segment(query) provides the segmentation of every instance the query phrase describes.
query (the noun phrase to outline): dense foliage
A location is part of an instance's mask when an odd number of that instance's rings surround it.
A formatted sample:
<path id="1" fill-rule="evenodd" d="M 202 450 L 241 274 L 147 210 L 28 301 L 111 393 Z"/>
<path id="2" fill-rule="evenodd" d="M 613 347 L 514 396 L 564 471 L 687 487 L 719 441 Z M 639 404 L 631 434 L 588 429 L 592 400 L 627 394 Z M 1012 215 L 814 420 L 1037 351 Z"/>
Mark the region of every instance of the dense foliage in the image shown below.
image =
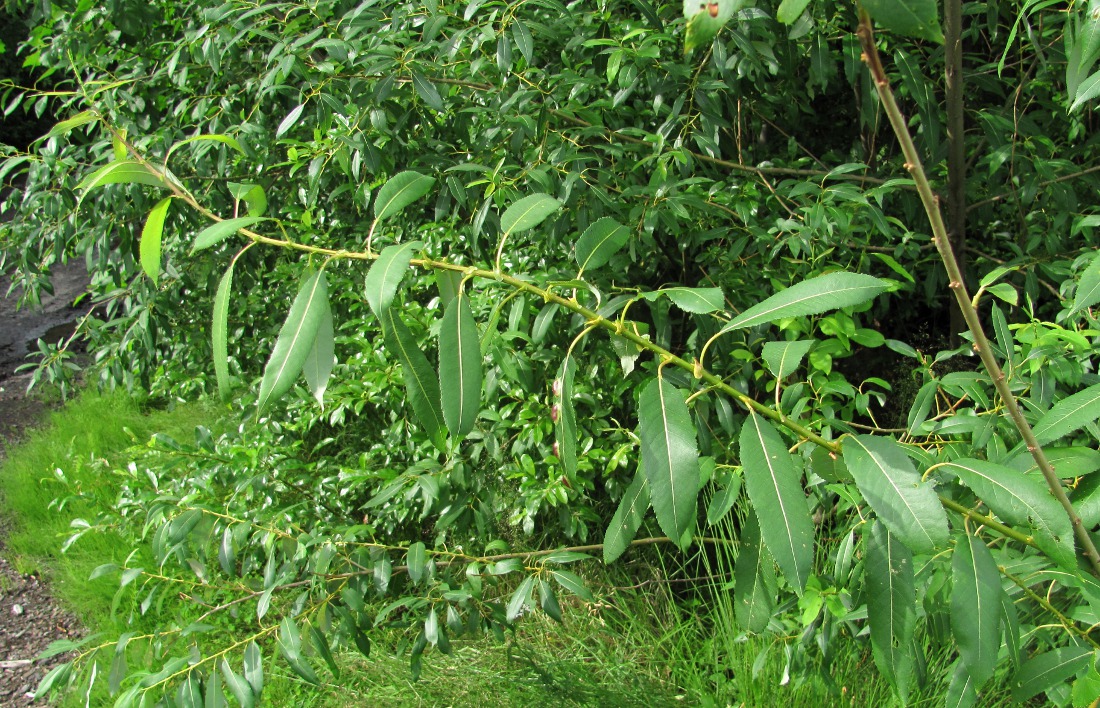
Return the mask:
<path id="1" fill-rule="evenodd" d="M 94 300 L 81 324 L 99 382 L 140 388 L 165 399 L 221 392 L 234 422 L 202 429 L 193 443 L 163 439 L 124 470 L 126 492 L 74 536 L 139 519 L 150 544 L 122 568 L 119 601 L 144 614 L 180 587 L 209 613 L 162 633 L 93 647 L 43 683 L 42 692 L 105 675 L 122 705 L 141 700 L 218 705 L 223 691 L 249 706 L 262 689 L 261 651 L 274 647 L 307 682 L 336 644 L 367 650 L 374 627 L 406 627 L 414 673 L 429 645 L 445 652 L 466 632 L 502 632 L 535 607 L 560 620 L 562 591 L 588 601 L 578 546 L 596 545 L 610 563 L 640 541 L 726 558 L 735 578 L 698 591 L 734 594 L 737 630 L 781 636 L 791 674 L 825 677 L 837 642 L 867 641 L 902 701 L 921 684 L 945 682 L 950 703 L 972 703 L 995 673 L 1023 699 L 1044 691 L 1053 703 L 1088 702 L 1100 692 L 1095 662 L 1100 559 L 1080 560 L 1100 516 L 1100 393 L 1093 353 L 1100 270 L 1088 197 L 1096 188 L 1089 103 L 1100 84 L 1090 73 L 1100 51 L 1100 21 L 1083 7 L 1055 13 L 1042 3 L 949 5 L 942 44 L 935 2 L 899 0 L 866 6 L 890 33 L 873 38 L 854 5 L 802 2 L 715 9 L 733 18 L 710 43 L 685 56 L 680 6 L 637 1 L 211 3 L 36 3 L 25 56 L 54 83 L 47 105 L 63 119 L 27 153 L 13 151 L 0 173 L 14 191 L 1 207 L 20 216 L 0 231 L 3 264 L 32 305 L 58 261 L 87 258 Z M 254 641 L 226 647 L 207 620 L 242 606 L 254 608 Z M 66 343 L 45 343 L 37 380 L 69 387 L 78 361 Z M 8 85 L 2 98 L 8 112 L 41 110 L 41 91 Z M 927 649 L 956 658 L 944 677 L 926 671 Z M 967 277 L 953 274 L 948 235 Z M 1051 490 L 1069 493 L 1071 516 Z"/>

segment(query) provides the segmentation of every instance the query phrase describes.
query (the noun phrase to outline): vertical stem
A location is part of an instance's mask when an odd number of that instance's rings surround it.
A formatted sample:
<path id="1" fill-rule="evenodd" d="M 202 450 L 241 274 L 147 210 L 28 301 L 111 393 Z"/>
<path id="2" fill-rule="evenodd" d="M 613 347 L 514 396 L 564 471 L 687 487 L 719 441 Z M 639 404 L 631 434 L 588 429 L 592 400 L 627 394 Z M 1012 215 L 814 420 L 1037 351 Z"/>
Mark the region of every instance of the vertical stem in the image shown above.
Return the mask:
<path id="1" fill-rule="evenodd" d="M 964 137 L 964 109 L 961 42 L 962 22 L 961 0 L 946 0 L 944 25 L 945 43 L 945 72 L 948 148 L 948 182 L 947 209 L 951 246 L 957 260 L 959 270 L 965 278 L 966 270 L 966 161 Z M 951 334 L 953 345 L 957 345 L 957 336 L 967 325 L 960 309 L 954 306 L 951 311 Z"/>
<path id="2" fill-rule="evenodd" d="M 1052 494 L 1063 507 L 1070 520 L 1076 536 L 1089 561 L 1094 574 L 1100 577 L 1100 554 L 1073 507 L 1061 483 L 1008 386 L 1005 375 L 996 360 L 966 288 L 966 284 L 952 248 L 943 219 L 938 198 L 933 192 L 908 128 L 906 121 L 896 103 L 876 46 L 869 16 L 861 9 L 857 32 L 863 51 L 863 60 L 867 64 L 886 113 L 905 157 L 905 167 L 912 175 L 933 232 L 933 240 L 948 273 L 949 285 L 974 340 L 973 347 L 979 355 L 1009 415 L 1043 475 Z"/>

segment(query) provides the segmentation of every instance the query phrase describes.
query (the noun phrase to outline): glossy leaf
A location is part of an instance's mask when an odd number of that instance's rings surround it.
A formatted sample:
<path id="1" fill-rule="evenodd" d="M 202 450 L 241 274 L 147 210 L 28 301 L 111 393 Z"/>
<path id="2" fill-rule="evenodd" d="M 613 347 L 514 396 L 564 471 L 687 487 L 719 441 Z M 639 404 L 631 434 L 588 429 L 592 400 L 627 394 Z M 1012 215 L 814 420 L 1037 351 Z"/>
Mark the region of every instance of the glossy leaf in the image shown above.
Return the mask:
<path id="1" fill-rule="evenodd" d="M 276 130 L 275 137 L 277 139 L 281 137 L 295 126 L 302 114 L 305 105 L 304 103 L 296 106 L 283 118 Z"/>
<path id="2" fill-rule="evenodd" d="M 561 608 L 551 585 L 545 579 L 540 579 L 538 585 L 540 604 L 541 609 L 549 616 L 557 622 L 561 623 L 563 619 Z"/>
<path id="3" fill-rule="evenodd" d="M 388 349 L 400 362 L 410 405 L 425 432 L 436 447 L 442 451 L 446 451 L 446 436 L 441 404 L 439 382 L 424 354 L 418 347 L 412 334 L 398 316 L 393 307 L 384 309 L 381 317 Z"/>
<path id="4" fill-rule="evenodd" d="M 627 488 L 605 533 L 603 544 L 603 557 L 606 564 L 614 562 L 627 549 L 634 538 L 650 505 L 649 490 L 643 470 L 638 470 L 632 482 Z"/>
<path id="5" fill-rule="evenodd" d="M 244 201 L 249 216 L 260 217 L 264 215 L 268 204 L 266 194 L 262 186 L 257 184 L 228 182 L 227 187 L 236 202 Z"/>
<path id="6" fill-rule="evenodd" d="M 202 230 L 196 237 L 191 250 L 192 254 L 218 244 L 235 234 L 241 229 L 251 226 L 266 219 L 262 217 L 249 216 L 222 220 Z"/>
<path id="7" fill-rule="evenodd" d="M 577 469 L 577 457 L 576 453 L 577 439 L 577 427 L 575 411 L 573 403 L 573 382 L 576 366 L 572 357 L 568 355 L 564 361 L 557 380 L 557 389 L 559 394 L 556 398 L 556 403 L 558 407 L 558 417 L 555 423 L 555 434 L 558 447 L 557 455 L 567 476 L 571 479 L 575 477 Z"/>
<path id="8" fill-rule="evenodd" d="M 887 30 L 903 36 L 927 40 L 940 44 L 945 42 L 938 16 L 938 5 L 936 0 L 864 0 L 863 6 L 876 24 Z"/>
<path id="9" fill-rule="evenodd" d="M 262 693 L 264 685 L 262 655 L 258 645 L 253 641 L 246 646 L 244 653 L 244 676 L 251 688 L 253 696 L 258 699 Z"/>
<path id="10" fill-rule="evenodd" d="M 803 359 L 815 342 L 811 340 L 798 340 L 796 341 L 770 342 L 765 343 L 762 350 L 762 356 L 770 371 L 776 378 L 781 380 L 792 374 L 800 365 Z"/>
<path id="11" fill-rule="evenodd" d="M 139 246 L 140 260 L 142 268 L 155 285 L 158 285 L 161 268 L 162 244 L 163 227 L 166 215 L 173 197 L 166 197 L 156 204 L 150 212 L 144 225 Z"/>
<path id="12" fill-rule="evenodd" d="M 973 688 L 976 692 L 992 677 L 1001 644 L 1002 589 L 997 565 L 985 544 L 975 536 L 966 534 L 957 539 L 952 561 L 951 625 L 959 650 L 959 654 L 973 681 Z"/>
<path id="13" fill-rule="evenodd" d="M 379 189 L 374 205 L 375 220 L 380 221 L 399 212 L 409 205 L 427 195 L 435 184 L 435 178 L 410 170 L 401 172 L 393 176 Z"/>
<path id="14" fill-rule="evenodd" d="M 723 519 L 732 509 L 740 494 L 742 483 L 742 477 L 738 474 L 732 474 L 727 484 L 714 494 L 708 507 L 707 514 L 707 525 L 714 525 Z"/>
<path id="15" fill-rule="evenodd" d="M 1068 517 L 1062 507 L 1051 495 L 1041 478 L 1027 475 L 1009 467 L 977 459 L 962 459 L 945 464 L 941 469 L 955 474 L 1001 518 L 1009 523 L 1032 531 L 1036 542 L 1043 551 L 1062 566 L 1068 568 L 1076 568 L 1073 533 Z"/>
<path id="16" fill-rule="evenodd" d="M 581 273 L 587 270 L 598 268 L 607 263 L 629 240 L 630 232 L 626 227 L 610 217 L 604 217 L 589 225 L 576 244 L 575 255 Z"/>
<path id="17" fill-rule="evenodd" d="M 725 303 L 724 296 L 721 288 L 699 288 L 673 287 L 644 293 L 640 296 L 650 301 L 662 296 L 666 296 L 678 307 L 687 312 L 698 314 L 705 314 L 722 310 Z"/>
<path id="18" fill-rule="evenodd" d="M 426 552 L 426 548 L 424 542 L 414 542 L 409 548 L 407 552 L 406 561 L 407 571 L 410 579 L 414 585 L 418 585 L 425 576 L 427 559 Z"/>
<path id="19" fill-rule="evenodd" d="M 840 308 L 854 306 L 867 302 L 888 289 L 889 285 L 886 281 L 861 273 L 835 272 L 800 282 L 770 297 L 747 310 L 723 327 L 722 332 L 753 326 L 788 317 L 815 315 Z"/>
<path id="20" fill-rule="evenodd" d="M 311 684 L 319 685 L 320 681 L 313 669 L 302 654 L 301 639 L 297 626 L 291 618 L 287 617 L 281 621 L 278 637 L 278 647 L 292 669 L 299 677 Z"/>
<path id="21" fill-rule="evenodd" d="M 914 674 L 914 662 L 910 647 L 916 625 L 916 594 L 912 551 L 891 535 L 885 525 L 875 520 L 866 539 L 866 551 L 865 590 L 871 642 L 875 663 L 905 704 Z"/>
<path id="22" fill-rule="evenodd" d="M 1094 384 L 1088 388 L 1065 398 L 1055 403 L 1033 428 L 1034 434 L 1040 444 L 1044 445 L 1067 435 L 1100 418 L 1100 384 Z"/>
<path id="23" fill-rule="evenodd" d="M 545 194 L 532 194 L 517 201 L 507 208 L 500 218 L 500 229 L 505 236 L 531 229 L 540 224 L 552 214 L 561 208 L 561 202 L 556 199 Z"/>
<path id="24" fill-rule="evenodd" d="M 230 384 L 228 368 L 227 323 L 229 299 L 232 287 L 235 262 L 233 260 L 220 280 L 215 296 L 211 328 L 214 365 L 219 394 L 223 401 L 228 399 L 230 388 Z"/>
<path id="25" fill-rule="evenodd" d="M 299 375 L 312 347 L 325 312 L 329 310 L 327 282 L 323 271 L 319 271 L 307 277 L 300 288 L 277 339 L 264 371 L 258 398 L 258 408 L 261 413 L 274 401 L 282 397 L 291 387 Z"/>
<path id="26" fill-rule="evenodd" d="M 87 176 L 76 185 L 76 190 L 89 191 L 97 187 L 109 184 L 140 184 L 159 187 L 168 187 L 162 178 L 154 174 L 139 163 L 126 160 L 112 162 L 98 169 Z"/>
<path id="27" fill-rule="evenodd" d="M 414 88 L 419 97 L 431 108 L 436 111 L 442 112 L 444 109 L 444 104 L 442 98 L 434 84 L 418 72 L 412 72 L 412 76 Z"/>
<path id="28" fill-rule="evenodd" d="M 789 582 L 800 594 L 809 576 L 813 558 L 813 525 L 801 482 L 801 472 L 779 434 L 767 420 L 751 411 L 743 425 L 739 439 L 745 486 L 759 522 L 763 541 Z"/>
<path id="29" fill-rule="evenodd" d="M 324 409 L 324 395 L 335 362 L 334 349 L 334 329 L 333 318 L 330 306 L 326 298 L 324 302 L 324 308 L 313 344 L 303 364 L 303 373 L 308 386 L 318 404 Z"/>
<path id="30" fill-rule="evenodd" d="M 76 128 L 87 124 L 93 122 L 97 119 L 98 114 L 90 110 L 85 110 L 68 119 L 62 120 L 54 125 L 45 137 L 46 139 L 66 134 Z"/>
<path id="31" fill-rule="evenodd" d="M 384 249 L 368 271 L 365 281 L 365 292 L 368 303 L 377 317 L 382 318 L 382 313 L 388 309 L 416 251 L 424 246 L 419 240 L 390 246 Z"/>
<path id="32" fill-rule="evenodd" d="M 531 600 L 532 591 L 534 586 L 535 576 L 528 575 L 520 584 L 512 594 L 506 606 L 506 617 L 509 622 L 513 622 L 523 613 L 525 608 Z"/>
<path id="33" fill-rule="evenodd" d="M 1082 311 L 1100 302 L 1100 253 L 1097 253 L 1090 261 L 1088 265 L 1080 277 L 1071 310 L 1071 314 Z"/>
<path id="34" fill-rule="evenodd" d="M 946 514 L 931 485 L 922 481 L 902 446 L 891 438 L 861 435 L 844 438 L 843 458 L 859 489 L 871 507 L 894 536 L 904 543 L 915 553 L 930 553 L 947 544 L 949 534 Z"/>
<path id="35" fill-rule="evenodd" d="M 936 399 L 939 385 L 937 381 L 932 380 L 923 384 L 916 394 L 907 419 L 907 430 L 910 435 L 918 435 L 920 427 L 928 418 Z"/>
<path id="36" fill-rule="evenodd" d="M 802 15 L 809 3 L 809 0 L 782 0 L 777 11 L 777 19 L 784 24 L 790 25 L 796 21 Z"/>
<path id="37" fill-rule="evenodd" d="M 318 654 L 328 667 L 335 679 L 339 680 L 341 673 L 333 655 L 327 639 L 322 631 L 317 626 L 310 626 L 309 630 L 312 642 Z"/>
<path id="38" fill-rule="evenodd" d="M 1067 646 L 1038 654 L 1022 664 L 1012 680 L 1012 698 L 1016 701 L 1025 701 L 1062 683 L 1089 665 L 1094 659 L 1094 651 L 1085 647 Z"/>
<path id="39" fill-rule="evenodd" d="M 968 708 L 976 704 L 978 696 L 975 686 L 975 682 L 963 662 L 959 659 L 956 663 L 945 697 L 945 708 Z"/>
<path id="40" fill-rule="evenodd" d="M 739 553 L 734 568 L 734 591 L 735 615 L 739 625 L 749 632 L 761 632 L 767 627 L 775 607 L 777 588 L 773 559 L 761 537 L 760 528 L 756 514 L 749 514 L 741 531 Z"/>
<path id="41" fill-rule="evenodd" d="M 569 592 L 584 601 L 589 602 L 595 602 L 594 597 L 581 578 L 574 573 L 563 570 L 551 570 L 550 574 L 556 582 Z"/>
<path id="42" fill-rule="evenodd" d="M 641 462 L 649 486 L 651 501 L 659 526 L 669 538 L 682 541 L 684 535 L 692 529 L 695 523 L 696 501 L 699 489 L 699 457 L 696 444 L 696 431 L 687 406 L 685 394 L 663 378 L 658 377 L 649 382 L 642 391 L 639 400 L 639 436 L 641 443 Z"/>
<path id="43" fill-rule="evenodd" d="M 455 440 L 461 440 L 473 429 L 480 408 L 482 383 L 482 361 L 479 335 L 466 295 L 460 294 L 447 307 L 441 323 L 439 339 L 439 380 L 443 416 L 447 426 Z"/>

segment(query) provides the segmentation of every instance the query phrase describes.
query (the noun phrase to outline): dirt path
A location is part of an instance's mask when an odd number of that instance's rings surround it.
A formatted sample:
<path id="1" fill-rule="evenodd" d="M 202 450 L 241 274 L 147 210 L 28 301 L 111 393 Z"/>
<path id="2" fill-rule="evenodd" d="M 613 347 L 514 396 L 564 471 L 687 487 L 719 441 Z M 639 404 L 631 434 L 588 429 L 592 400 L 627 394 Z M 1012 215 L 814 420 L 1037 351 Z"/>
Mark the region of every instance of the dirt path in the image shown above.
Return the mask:
<path id="1" fill-rule="evenodd" d="M 55 639 L 80 637 L 82 631 L 79 622 L 53 599 L 45 582 L 36 575 L 19 573 L 10 562 L 3 545 L 3 538 L 6 534 L 6 521 L 0 517 L 0 705 L 7 707 L 35 705 L 31 697 L 43 675 L 63 660 L 61 656 L 43 661 L 34 661 L 35 657 Z M 7 293 L 9 281 L 0 277 L 0 460 L 4 457 L 8 448 L 22 437 L 26 429 L 42 419 L 48 408 L 41 398 L 23 396 L 30 378 L 29 374 L 15 375 L 15 369 L 26 361 L 28 350 L 40 336 L 55 340 L 71 332 L 71 324 L 79 314 L 70 305 L 86 284 L 87 276 L 82 264 L 76 263 L 56 270 L 54 276 L 54 295 L 44 299 L 42 308 L 36 311 L 16 310 L 16 297 L 1 297 Z"/>

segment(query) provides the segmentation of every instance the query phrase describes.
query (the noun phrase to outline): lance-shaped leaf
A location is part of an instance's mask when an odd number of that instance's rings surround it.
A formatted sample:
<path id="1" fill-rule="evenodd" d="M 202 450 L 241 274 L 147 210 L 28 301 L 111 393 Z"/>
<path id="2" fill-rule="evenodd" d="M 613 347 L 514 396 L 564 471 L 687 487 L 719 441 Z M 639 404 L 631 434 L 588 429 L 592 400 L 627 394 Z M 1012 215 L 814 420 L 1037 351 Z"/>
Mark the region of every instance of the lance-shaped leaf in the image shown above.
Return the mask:
<path id="1" fill-rule="evenodd" d="M 158 284 L 161 267 L 162 240 L 164 221 L 173 197 L 167 197 L 156 204 L 150 212 L 143 228 L 139 249 L 142 268 L 155 285 Z"/>
<path id="2" fill-rule="evenodd" d="M 1052 496 L 1042 480 L 1006 466 L 975 459 L 962 459 L 945 464 L 942 469 L 953 473 L 1000 517 L 1011 524 L 1031 529 L 1036 542 L 1045 553 L 1062 566 L 1071 569 L 1076 567 L 1073 533 L 1068 517 L 1062 507 Z"/>
<path id="3" fill-rule="evenodd" d="M 651 502 L 659 525 L 669 538 L 681 542 L 695 523 L 696 502 L 699 489 L 699 457 L 696 445 L 696 431 L 687 406 L 685 394 L 659 376 L 647 384 L 640 395 L 639 436 L 641 443 L 641 460 L 650 491 Z"/>
<path id="4" fill-rule="evenodd" d="M 603 557 L 606 564 L 612 563 L 627 549 L 634 538 L 650 505 L 650 496 L 644 472 L 639 469 L 632 482 L 626 490 L 606 531 L 603 543 Z"/>
<path id="5" fill-rule="evenodd" d="M 961 659 L 956 663 L 946 695 L 945 702 L 945 708 L 968 708 L 976 704 L 978 696 L 975 686 L 975 682 Z"/>
<path id="6" fill-rule="evenodd" d="M 745 486 L 759 522 L 764 542 L 787 579 L 801 594 L 809 575 L 813 557 L 813 525 L 801 483 L 801 474 L 780 435 L 768 421 L 752 411 L 743 425 L 739 439 Z"/>
<path id="7" fill-rule="evenodd" d="M 250 685 L 246 682 L 244 678 L 234 672 L 227 661 L 223 659 L 220 663 L 220 667 L 227 687 L 233 696 L 243 708 L 252 708 L 255 704 L 255 699 Z"/>
<path id="8" fill-rule="evenodd" d="M 438 449 L 445 452 L 446 436 L 443 415 L 441 410 L 439 382 L 424 354 L 417 346 L 412 334 L 398 316 L 395 308 L 390 307 L 384 310 L 382 316 L 383 325 L 387 346 L 401 364 L 409 402 L 416 416 L 428 437 Z"/>
<path id="9" fill-rule="evenodd" d="M 916 553 L 930 553 L 947 543 L 949 535 L 947 517 L 931 485 L 924 483 L 900 444 L 889 438 L 861 435 L 846 438 L 843 447 L 843 458 L 860 491 L 890 532 Z"/>
<path id="10" fill-rule="evenodd" d="M 910 647 L 916 624 L 916 607 L 915 584 L 912 551 L 891 535 L 882 523 L 875 521 L 866 537 L 866 569 L 865 576 L 868 618 L 873 654 L 876 664 L 905 704 L 914 672 L 914 662 Z"/>
<path id="11" fill-rule="evenodd" d="M 365 279 L 365 292 L 368 303 L 377 317 L 382 318 L 382 313 L 389 308 L 396 293 L 397 287 L 404 276 L 415 251 L 422 247 L 423 243 L 419 240 L 386 247 L 371 267 Z"/>
<path id="12" fill-rule="evenodd" d="M 938 3 L 934 0 L 865 0 L 863 6 L 874 21 L 883 28 L 900 35 L 922 39 L 942 44 L 944 40 L 938 17 Z"/>
<path id="13" fill-rule="evenodd" d="M 318 404 L 324 409 L 324 395 L 335 362 L 334 349 L 334 329 L 333 318 L 330 306 L 326 298 L 324 311 L 312 346 L 303 365 L 303 372 L 308 386 Z"/>
<path id="14" fill-rule="evenodd" d="M 723 309 L 724 305 L 724 296 L 721 288 L 698 288 L 674 287 L 644 293 L 640 296 L 650 302 L 662 296 L 666 296 L 681 309 L 689 313 L 702 314 L 710 313 Z"/>
<path id="15" fill-rule="evenodd" d="M 713 496 L 707 510 L 707 525 L 714 525 L 724 518 L 733 507 L 739 497 L 742 484 L 742 480 L 740 474 L 731 474 L 727 484 Z"/>
<path id="16" fill-rule="evenodd" d="M 1023 702 L 1064 682 L 1084 668 L 1095 658 L 1094 650 L 1084 647 L 1069 646 L 1038 654 L 1022 664 L 1012 680 L 1012 698 L 1016 701 Z"/>
<path id="17" fill-rule="evenodd" d="M 867 302 L 888 289 L 889 285 L 886 281 L 860 273 L 835 272 L 797 283 L 750 308 L 728 323 L 721 331 L 725 332 L 789 317 L 814 315 L 841 308 L 854 306 Z"/>
<path id="18" fill-rule="evenodd" d="M 378 191 L 374 206 L 375 219 L 379 221 L 399 212 L 409 205 L 426 195 L 432 188 L 435 182 L 434 178 L 411 170 L 401 172 L 390 178 Z"/>
<path id="19" fill-rule="evenodd" d="M 734 588 L 735 614 L 738 624 L 750 632 L 761 632 L 767 627 L 774 609 L 777 587 L 773 558 L 761 538 L 760 527 L 755 514 L 750 514 L 741 530 L 740 549 L 734 568 Z"/>
<path id="20" fill-rule="evenodd" d="M 306 681 L 316 685 L 320 684 L 320 680 L 307 660 L 303 657 L 300 634 L 296 625 L 290 617 L 286 617 L 281 621 L 278 639 L 278 646 L 282 654 L 296 674 Z"/>
<path id="21" fill-rule="evenodd" d="M 1096 253 L 1082 274 L 1078 284 L 1071 313 L 1075 313 L 1091 307 L 1100 301 L 1100 253 Z"/>
<path id="22" fill-rule="evenodd" d="M 978 691 L 993 674 L 1001 643 L 1002 588 L 996 563 L 985 544 L 975 536 L 967 534 L 957 539 L 952 561 L 951 625 L 959 650 L 959 654 L 973 681 L 973 690 Z"/>
<path id="23" fill-rule="evenodd" d="M 261 414 L 274 401 L 280 398 L 290 389 L 302 370 L 303 365 L 311 349 L 325 312 L 328 308 L 328 290 L 324 271 L 319 271 L 306 278 L 297 295 L 277 339 L 265 369 L 259 392 L 258 405 Z"/>
<path id="24" fill-rule="evenodd" d="M 1033 431 L 1039 443 L 1043 445 L 1065 436 L 1096 420 L 1100 415 L 1100 384 L 1095 384 L 1089 388 L 1067 397 L 1054 404 L 1034 427 Z"/>
<path id="25" fill-rule="evenodd" d="M 556 402 L 558 409 L 555 425 L 556 442 L 558 447 L 557 455 L 567 476 L 571 478 L 575 477 L 577 469 L 577 457 L 576 453 L 577 439 L 577 428 L 575 410 L 573 404 L 573 380 L 576 367 L 572 356 L 567 355 L 555 385 L 557 393 Z"/>
<path id="26" fill-rule="evenodd" d="M 425 575 L 427 564 L 426 546 L 422 541 L 411 544 L 407 552 L 406 561 L 407 572 L 414 585 L 418 585 Z"/>
<path id="27" fill-rule="evenodd" d="M 50 138 L 66 134 L 76 128 L 96 120 L 98 115 L 95 111 L 87 110 L 77 114 L 70 118 L 56 123 L 45 137 Z"/>
<path id="28" fill-rule="evenodd" d="M 246 228 L 266 219 L 262 217 L 249 216 L 223 220 L 204 229 L 197 235 L 191 250 L 192 254 L 198 251 L 217 245 L 242 228 Z"/>
<path id="29" fill-rule="evenodd" d="M 792 374 L 798 367 L 803 359 L 815 342 L 811 340 L 798 340 L 796 341 L 770 342 L 765 343 L 762 350 L 762 355 L 769 369 L 776 378 L 781 380 Z"/>
<path id="30" fill-rule="evenodd" d="M 211 329 L 213 355 L 216 378 L 221 399 L 226 400 L 229 394 L 229 384 L 227 338 L 227 320 L 229 299 L 233 281 L 234 259 L 220 280 L 215 296 Z"/>
<path id="31" fill-rule="evenodd" d="M 258 699 L 261 695 L 264 687 L 263 664 L 262 652 L 256 643 L 253 641 L 246 646 L 244 653 L 244 677 L 252 689 L 253 695 Z"/>
<path id="32" fill-rule="evenodd" d="M 624 246 L 629 238 L 630 232 L 626 227 L 609 217 L 604 217 L 589 225 L 576 244 L 575 255 L 581 273 L 587 270 L 597 268 L 607 263 L 609 259 Z"/>
<path id="33" fill-rule="evenodd" d="M 327 638 L 320 628 L 314 626 L 310 626 L 309 631 L 314 646 L 318 653 L 324 661 L 335 678 L 339 679 L 341 673 L 333 655 Z"/>
<path id="34" fill-rule="evenodd" d="M 531 229 L 541 223 L 552 214 L 560 209 L 561 205 L 560 201 L 548 195 L 539 193 L 522 198 L 507 208 L 500 218 L 500 228 L 505 236 Z"/>
<path id="35" fill-rule="evenodd" d="M 77 190 L 89 191 L 97 187 L 108 184 L 141 184 L 160 187 L 168 187 L 163 179 L 151 172 L 139 163 L 125 160 L 111 162 L 85 177 L 76 187 Z"/>
<path id="36" fill-rule="evenodd" d="M 439 338 L 439 379 L 443 415 L 448 428 L 456 440 L 461 440 L 473 429 L 480 406 L 482 375 L 480 343 L 477 328 L 466 297 L 460 293 L 447 307 L 442 321 Z"/>

